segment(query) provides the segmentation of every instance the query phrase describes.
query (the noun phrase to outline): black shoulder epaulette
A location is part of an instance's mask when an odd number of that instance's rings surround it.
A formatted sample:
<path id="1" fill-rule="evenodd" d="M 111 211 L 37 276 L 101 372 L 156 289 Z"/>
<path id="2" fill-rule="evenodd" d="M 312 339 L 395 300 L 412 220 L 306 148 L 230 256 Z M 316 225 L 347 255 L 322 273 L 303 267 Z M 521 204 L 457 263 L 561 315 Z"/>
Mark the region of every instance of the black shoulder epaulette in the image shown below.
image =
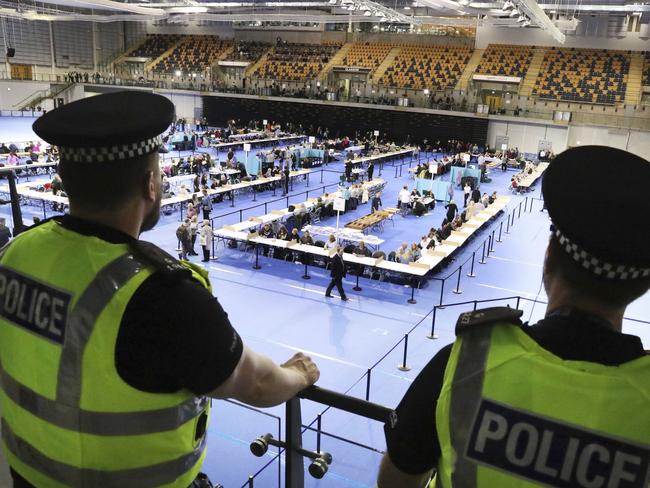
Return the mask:
<path id="1" fill-rule="evenodd" d="M 146 241 L 137 240 L 130 243 L 130 247 L 137 256 L 152 266 L 166 277 L 172 281 L 180 279 L 191 277 L 191 271 L 180 263 L 181 262 L 154 244 Z"/>
<path id="2" fill-rule="evenodd" d="M 520 326 L 522 324 L 520 318 L 523 313 L 523 311 L 506 307 L 493 307 L 489 308 L 467 312 L 460 315 L 456 324 L 455 332 L 457 336 L 461 334 L 469 328 L 477 326 L 490 325 L 497 323 L 509 323 Z"/>

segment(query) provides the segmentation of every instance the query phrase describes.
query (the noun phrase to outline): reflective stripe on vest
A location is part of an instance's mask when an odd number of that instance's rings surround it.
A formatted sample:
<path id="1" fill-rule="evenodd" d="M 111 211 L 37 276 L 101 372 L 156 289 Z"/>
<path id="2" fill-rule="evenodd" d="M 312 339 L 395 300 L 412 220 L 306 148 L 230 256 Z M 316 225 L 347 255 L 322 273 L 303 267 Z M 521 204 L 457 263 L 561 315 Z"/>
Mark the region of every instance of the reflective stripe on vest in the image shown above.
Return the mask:
<path id="1" fill-rule="evenodd" d="M 115 436 L 141 435 L 171 430 L 196 417 L 207 407 L 209 400 L 205 397 L 191 399 L 177 407 L 140 412 L 93 412 L 65 405 L 40 395 L 17 381 L 4 371 L 0 362 L 0 385 L 5 394 L 17 404 L 37 417 L 47 422 L 62 428 L 95 435 Z"/>
<path id="2" fill-rule="evenodd" d="M 481 398 L 486 363 L 490 347 L 491 327 L 482 327 L 472 332 L 471 338 L 464 337 L 460 349 L 458 361 L 454 375 L 453 388 L 450 405 L 450 434 L 452 446 L 457 453 L 463 453 L 468 442 L 470 431 L 472 424 L 468 420 L 467 412 L 475 412 L 478 408 Z M 456 488 L 475 488 L 477 481 L 477 466 L 463 455 L 458 455 L 452 475 L 452 485 Z"/>
<path id="3" fill-rule="evenodd" d="M 20 437 L 16 436 L 11 428 L 3 419 L 1 425 L 3 441 L 10 452 L 27 465 L 35 467 L 41 472 L 57 482 L 74 487 L 121 488 L 146 488 L 164 485 L 174 482 L 180 474 L 187 472 L 200 458 L 206 446 L 206 436 L 193 452 L 173 460 L 158 464 L 144 467 L 112 471 L 102 471 L 90 469 L 80 468 L 54 460 L 44 455 L 40 451 Z"/>

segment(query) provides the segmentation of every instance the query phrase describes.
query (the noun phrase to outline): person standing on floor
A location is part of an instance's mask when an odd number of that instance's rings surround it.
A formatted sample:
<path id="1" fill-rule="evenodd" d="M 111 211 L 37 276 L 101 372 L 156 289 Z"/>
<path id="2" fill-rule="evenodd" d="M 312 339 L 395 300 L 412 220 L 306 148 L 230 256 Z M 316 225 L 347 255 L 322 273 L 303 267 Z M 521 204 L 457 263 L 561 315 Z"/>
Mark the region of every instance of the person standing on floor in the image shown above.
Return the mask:
<path id="1" fill-rule="evenodd" d="M 332 298 L 331 291 L 336 286 L 340 296 L 341 300 L 346 301 L 348 300 L 342 285 L 342 279 L 347 275 L 345 264 L 343 260 L 343 247 L 339 246 L 338 245 L 336 253 L 331 260 L 331 280 L 325 292 L 325 297 Z"/>
<path id="2" fill-rule="evenodd" d="M 467 205 L 467 202 L 470 196 L 472 190 L 468 182 L 466 182 L 463 189 L 464 191 L 464 207 L 468 206 Z"/>
<path id="3" fill-rule="evenodd" d="M 371 205 L 372 213 L 377 212 L 382 205 L 381 194 L 381 192 L 379 192 L 372 198 L 371 202 Z"/>
<path id="4" fill-rule="evenodd" d="M 407 186 L 404 186 L 400 191 L 398 195 L 398 199 L 400 208 L 400 212 L 403 218 L 407 215 L 410 202 L 410 193 Z"/>
<path id="5" fill-rule="evenodd" d="M 285 161 L 283 172 L 284 195 L 287 195 L 289 193 L 290 171 L 289 164 Z"/>
<path id="6" fill-rule="evenodd" d="M 190 223 L 190 219 L 186 218 L 179 226 L 176 231 L 176 236 L 180 244 L 180 248 L 179 259 L 186 260 L 191 253 L 191 244 Z"/>
<path id="7" fill-rule="evenodd" d="M 210 214 L 213 208 L 212 204 L 212 200 L 208 192 L 207 188 L 203 188 L 202 193 L 202 197 L 201 204 L 203 212 L 203 220 L 210 220 Z"/>
<path id="8" fill-rule="evenodd" d="M 212 242 L 214 237 L 213 230 L 210 224 L 210 221 L 206 219 L 203 221 L 203 225 L 200 231 L 200 243 L 202 247 L 203 253 L 203 258 L 202 262 L 208 262 L 210 258 L 210 251 L 212 247 Z"/>
<path id="9" fill-rule="evenodd" d="M 371 160 L 370 160 L 367 167 L 367 178 L 368 182 L 372 181 L 374 172 L 374 162 Z"/>
<path id="10" fill-rule="evenodd" d="M 190 221 L 189 229 L 190 231 L 190 250 L 189 254 L 193 256 L 198 256 L 195 250 L 195 245 L 197 237 L 198 231 L 198 216 L 194 215 Z"/>

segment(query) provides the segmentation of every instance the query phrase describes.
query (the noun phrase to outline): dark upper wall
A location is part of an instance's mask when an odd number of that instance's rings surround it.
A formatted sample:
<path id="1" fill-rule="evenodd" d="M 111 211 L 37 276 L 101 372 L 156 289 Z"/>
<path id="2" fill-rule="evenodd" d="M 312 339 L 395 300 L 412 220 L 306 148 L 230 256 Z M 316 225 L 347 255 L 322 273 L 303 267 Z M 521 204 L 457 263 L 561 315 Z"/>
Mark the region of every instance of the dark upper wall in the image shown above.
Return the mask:
<path id="1" fill-rule="evenodd" d="M 487 139 L 488 119 L 480 118 L 407 111 L 398 109 L 373 108 L 311 103 L 307 102 L 267 100 L 254 98 L 203 96 L 204 115 L 208 118 L 210 125 L 223 127 L 230 119 L 239 119 L 243 122 L 266 119 L 284 124 L 290 122 L 296 124 L 301 123 L 306 130 L 311 126 L 329 127 L 331 136 L 352 136 L 358 131 L 363 134 L 376 130 L 399 143 L 409 140 L 420 142 L 426 138 L 430 141 L 456 139 L 476 143 L 484 143 Z"/>

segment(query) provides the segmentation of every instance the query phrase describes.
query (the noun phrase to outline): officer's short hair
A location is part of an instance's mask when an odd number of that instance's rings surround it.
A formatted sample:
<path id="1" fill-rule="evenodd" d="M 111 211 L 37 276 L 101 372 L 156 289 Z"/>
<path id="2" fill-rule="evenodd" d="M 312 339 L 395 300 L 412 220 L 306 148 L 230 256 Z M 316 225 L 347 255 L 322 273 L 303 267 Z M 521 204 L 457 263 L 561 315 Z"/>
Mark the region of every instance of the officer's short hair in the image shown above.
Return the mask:
<path id="1" fill-rule="evenodd" d="M 159 159 L 157 152 L 126 160 L 103 163 L 83 164 L 67 161 L 62 158 L 59 164 L 59 170 L 65 190 L 72 204 L 81 206 L 92 211 L 109 210 L 122 207 L 125 203 L 142 191 L 148 172 L 154 171 Z"/>
<path id="2" fill-rule="evenodd" d="M 612 282 L 601 278 L 587 271 L 574 261 L 562 248 L 555 236 L 551 236 L 547 251 L 546 272 L 560 275 L 574 293 L 613 307 L 624 307 L 647 292 L 650 287 L 650 277 Z"/>

